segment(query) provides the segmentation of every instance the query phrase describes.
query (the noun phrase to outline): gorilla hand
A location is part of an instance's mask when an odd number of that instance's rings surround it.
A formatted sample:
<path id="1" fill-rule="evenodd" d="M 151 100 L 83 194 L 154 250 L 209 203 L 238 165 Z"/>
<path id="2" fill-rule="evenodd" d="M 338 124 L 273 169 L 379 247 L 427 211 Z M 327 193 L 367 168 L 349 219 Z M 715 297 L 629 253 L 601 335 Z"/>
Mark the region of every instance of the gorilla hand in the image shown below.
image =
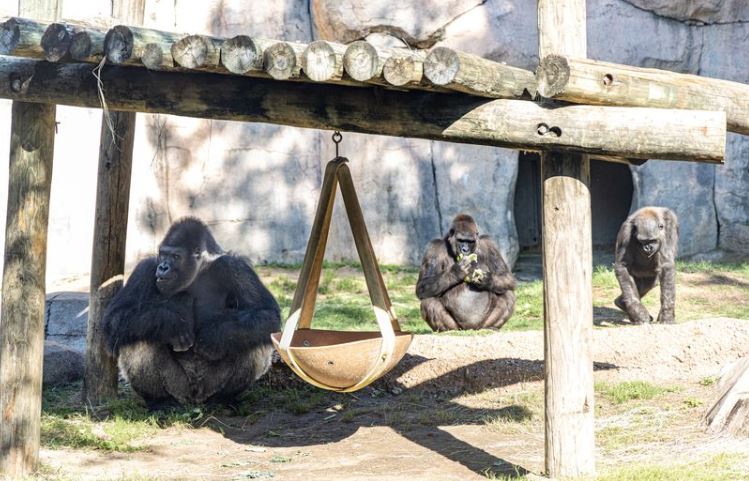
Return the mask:
<path id="1" fill-rule="evenodd" d="M 674 311 L 670 309 L 661 309 L 658 315 L 657 320 L 658 323 L 673 324 L 675 323 Z"/>
<path id="2" fill-rule="evenodd" d="M 629 305 L 627 312 L 630 318 L 633 323 L 640 324 L 652 322 L 653 318 L 652 317 L 644 306 L 641 303 L 637 302 Z"/>
<path id="3" fill-rule="evenodd" d="M 169 298 L 168 303 L 176 317 L 172 324 L 167 342 L 175 352 L 182 352 L 191 348 L 195 342 L 194 329 L 194 298 L 186 292 L 181 292 Z"/>
<path id="4" fill-rule="evenodd" d="M 482 286 L 487 278 L 486 273 L 482 269 L 476 268 L 469 275 L 465 277 L 464 281 L 467 283 L 472 284 L 479 286 Z"/>

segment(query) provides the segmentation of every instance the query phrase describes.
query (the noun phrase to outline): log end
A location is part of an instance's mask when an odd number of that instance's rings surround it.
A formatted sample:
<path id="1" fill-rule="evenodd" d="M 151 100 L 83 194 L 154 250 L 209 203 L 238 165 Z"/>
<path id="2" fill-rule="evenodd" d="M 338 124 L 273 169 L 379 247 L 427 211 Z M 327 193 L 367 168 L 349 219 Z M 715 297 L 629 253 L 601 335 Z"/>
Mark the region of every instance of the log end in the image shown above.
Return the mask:
<path id="1" fill-rule="evenodd" d="M 164 54 L 160 45 L 156 43 L 149 43 L 144 46 L 142 55 L 140 59 L 144 66 L 150 70 L 161 70 L 165 65 L 165 61 Z"/>
<path id="2" fill-rule="evenodd" d="M 243 74 L 251 70 L 262 70 L 262 53 L 260 49 L 250 37 L 245 35 L 238 35 L 223 42 L 220 51 L 220 60 L 223 66 L 229 71 L 236 74 Z"/>
<path id="3" fill-rule="evenodd" d="M 421 65 L 418 65 L 416 60 L 410 56 L 398 55 L 394 55 L 387 59 L 383 68 L 383 77 L 388 83 L 394 86 L 402 86 L 411 83 L 420 83 L 423 72 Z"/>
<path id="4" fill-rule="evenodd" d="M 69 50 L 71 58 L 74 60 L 82 60 L 90 56 L 92 51 L 92 44 L 90 36 L 86 31 L 75 32 L 72 37 Z"/>
<path id="5" fill-rule="evenodd" d="M 133 54 L 133 33 L 127 26 L 119 25 L 110 29 L 105 36 L 104 45 L 104 51 L 107 61 L 116 64 L 120 64 L 130 59 Z"/>
<path id="6" fill-rule="evenodd" d="M 197 35 L 189 35 L 172 44 L 171 49 L 171 53 L 174 60 L 180 66 L 190 69 L 200 68 L 206 65 L 209 47 L 206 41 L 201 37 Z"/>
<path id="7" fill-rule="evenodd" d="M 537 69 L 536 75 L 538 82 L 538 93 L 544 97 L 551 98 L 562 93 L 568 82 L 570 77 L 570 69 L 568 61 L 565 57 L 557 55 L 548 55 L 542 59 Z"/>
<path id="8" fill-rule="evenodd" d="M 263 54 L 263 70 L 276 80 L 286 80 L 298 73 L 298 69 L 295 52 L 291 46 L 284 42 L 279 42 L 266 49 Z"/>
<path id="9" fill-rule="evenodd" d="M 20 28 L 18 22 L 13 18 L 11 18 L 1 24 L 0 25 L 0 54 L 5 55 L 12 53 L 20 40 Z"/>
<path id="10" fill-rule="evenodd" d="M 454 50 L 444 47 L 435 47 L 428 54 L 424 62 L 424 75 L 433 85 L 446 85 L 453 81 L 457 75 L 460 69 L 460 61 L 458 55 Z"/>
<path id="11" fill-rule="evenodd" d="M 41 46 L 44 53 L 45 60 L 52 62 L 58 62 L 67 54 L 70 48 L 72 38 L 65 25 L 58 23 L 52 23 L 46 29 L 41 39 Z"/>
<path id="12" fill-rule="evenodd" d="M 342 59 L 339 59 L 332 47 L 325 41 L 317 41 L 310 43 L 302 54 L 302 69 L 307 77 L 311 80 L 321 82 L 341 78 L 343 69 Z"/>
<path id="13" fill-rule="evenodd" d="M 381 73 L 382 69 L 376 49 L 368 42 L 361 40 L 349 44 L 343 58 L 343 63 L 346 73 L 354 79 L 358 81 L 368 81 Z"/>

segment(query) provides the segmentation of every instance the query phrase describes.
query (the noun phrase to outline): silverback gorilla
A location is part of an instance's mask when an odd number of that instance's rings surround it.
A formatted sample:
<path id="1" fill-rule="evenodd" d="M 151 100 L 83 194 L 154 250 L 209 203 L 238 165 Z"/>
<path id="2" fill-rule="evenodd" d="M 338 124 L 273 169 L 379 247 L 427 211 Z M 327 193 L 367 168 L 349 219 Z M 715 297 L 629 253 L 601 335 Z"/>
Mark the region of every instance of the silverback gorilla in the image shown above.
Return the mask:
<path id="1" fill-rule="evenodd" d="M 173 223 L 159 247 L 158 256 L 145 259 L 138 264 L 125 285 L 115 296 L 105 312 L 103 322 L 109 348 L 118 359 L 119 367 L 135 391 L 144 398 L 149 408 L 156 409 L 177 402 L 185 404 L 228 401 L 244 391 L 270 367 L 272 349 L 269 335 L 280 328 L 279 306 L 245 259 L 224 252 L 201 220 L 188 217 Z"/>
<path id="2" fill-rule="evenodd" d="M 617 307 L 624 311 L 633 323 L 652 322 L 652 318 L 640 299 L 660 281 L 661 287 L 661 308 L 656 322 L 674 323 L 675 295 L 675 261 L 679 235 L 677 217 L 670 209 L 658 207 L 644 207 L 629 216 L 621 226 L 616 243 L 615 273 L 620 286 L 622 293 L 614 302 Z"/>
<path id="3" fill-rule="evenodd" d="M 449 231 L 444 238 L 431 241 L 423 258 L 415 291 L 421 302 L 421 316 L 434 331 L 465 329 L 500 328 L 513 313 L 515 301 L 515 281 L 494 242 L 486 235 L 480 236 L 475 222 L 470 215 L 462 214 L 455 217 Z"/>

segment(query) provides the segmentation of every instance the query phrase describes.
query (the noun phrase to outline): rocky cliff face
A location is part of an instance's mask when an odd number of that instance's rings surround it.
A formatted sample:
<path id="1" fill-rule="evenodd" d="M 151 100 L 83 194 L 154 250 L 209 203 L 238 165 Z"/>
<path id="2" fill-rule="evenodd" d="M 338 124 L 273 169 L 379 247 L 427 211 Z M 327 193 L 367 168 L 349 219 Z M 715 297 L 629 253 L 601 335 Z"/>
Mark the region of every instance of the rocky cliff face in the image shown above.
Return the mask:
<path id="1" fill-rule="evenodd" d="M 137 134 L 128 243 L 128 262 L 153 251 L 171 221 L 187 213 L 205 218 L 225 247 L 249 255 L 254 261 L 300 261 L 303 255 L 318 196 L 323 165 L 334 156 L 330 133 L 280 126 L 188 119 L 162 115 L 140 115 Z M 240 0 L 209 0 L 197 6 L 192 0 L 146 0 L 146 25 L 167 30 L 230 36 L 240 33 L 305 42 L 320 38 L 346 42 L 364 38 L 387 44 L 425 48 L 444 45 L 533 70 L 538 62 L 535 2 L 524 0 L 405 0 L 394 2 L 363 0 L 282 0 L 248 5 Z M 345 133 L 340 153 L 349 157 L 373 243 L 381 261 L 418 263 L 427 240 L 442 235 L 455 213 L 468 212 L 476 216 L 482 231 L 495 236 L 510 264 L 519 252 L 517 229 L 529 220 L 515 217 L 513 205 L 519 153 L 502 149 Z M 741 0 L 588 0 L 588 53 L 590 58 L 749 82 L 749 4 Z M 749 138 L 730 134 L 725 165 L 717 166 L 655 160 L 631 170 L 634 189 L 631 209 L 646 205 L 664 205 L 678 212 L 682 229 L 681 254 L 689 255 L 721 249 L 749 254 Z M 50 230 L 49 279 L 87 273 L 89 264 L 100 113 L 60 107 Z M 328 259 L 356 258 L 350 234 L 338 207 L 329 242 Z M 68 2 L 62 15 L 73 18 L 107 14 L 91 2 Z M 7 156 L 10 102 L 4 102 L 0 120 L 7 135 L 0 135 L 0 157 Z M 14 10 L 5 4 L 0 13 L 12 15 Z"/>

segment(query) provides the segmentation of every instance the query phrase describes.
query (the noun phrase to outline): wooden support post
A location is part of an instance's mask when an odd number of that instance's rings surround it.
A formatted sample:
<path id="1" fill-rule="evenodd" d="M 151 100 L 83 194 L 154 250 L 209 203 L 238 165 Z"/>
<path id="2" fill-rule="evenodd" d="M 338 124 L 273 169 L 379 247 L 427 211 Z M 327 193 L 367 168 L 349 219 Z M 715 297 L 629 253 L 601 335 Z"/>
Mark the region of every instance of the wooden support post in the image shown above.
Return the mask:
<path id="1" fill-rule="evenodd" d="M 40 435 L 42 368 L 44 339 L 46 248 L 54 140 L 56 107 L 51 105 L 14 102 L 12 108 L 11 141 L 7 215 L 5 237 L 5 254 L 2 291 L 2 318 L 0 325 L 0 478 L 6 476 L 11 479 L 32 474 L 37 467 Z"/>
<path id="2" fill-rule="evenodd" d="M 533 72 L 499 63 L 473 55 L 455 51 L 446 47 L 434 47 L 424 61 L 424 76 L 435 85 L 442 86 L 452 90 L 492 98 L 534 98 L 537 90 L 535 76 Z"/>
<path id="3" fill-rule="evenodd" d="M 593 361 L 592 356 L 592 243 L 589 157 L 585 154 L 553 152 L 542 153 L 541 160 L 543 226 L 542 231 L 544 291 L 545 358 L 545 469 L 548 476 L 553 478 L 592 475 L 595 470 Z M 586 0 L 538 0 L 539 53 L 542 57 L 553 52 L 586 57 Z M 624 140 L 632 141 L 623 133 Z"/>
<path id="4" fill-rule="evenodd" d="M 128 210 L 136 114 L 132 112 L 105 112 L 102 119 L 97 186 L 88 318 L 86 360 L 82 396 L 89 404 L 98 405 L 103 401 L 116 396 L 118 376 L 117 363 L 107 350 L 102 325 L 102 316 L 111 299 L 122 285 L 125 263 Z M 123 20 L 134 23 L 142 23 L 144 12 L 144 0 L 114 0 L 112 12 L 136 12 L 137 16 Z"/>
<path id="5" fill-rule="evenodd" d="M 54 146 L 56 105 L 13 102 L 12 110 L 7 213 L 6 222 L 4 267 L 2 283 L 2 305 L 0 313 L 0 478 L 17 479 L 32 475 L 38 466 L 40 439 L 41 400 L 45 312 L 47 235 Z M 22 14 L 53 20 L 57 18 L 61 5 L 55 0 L 19 0 L 19 9 Z M 22 24 L 6 22 L 0 29 L 0 50 L 5 53 L 6 39 L 17 48 L 23 37 L 19 34 L 27 28 Z M 42 32 L 35 30 L 36 48 L 40 48 Z"/>
<path id="6" fill-rule="evenodd" d="M 725 149 L 725 112 L 715 112 L 574 105 L 547 109 L 534 102 L 509 99 L 488 99 L 472 96 L 418 91 L 402 92 L 391 90 L 295 82 L 279 82 L 242 76 L 201 73 L 154 72 L 139 68 L 104 67 L 100 73 L 110 109 L 190 116 L 194 117 L 271 123 L 329 130 L 344 129 L 348 131 L 461 142 L 536 151 L 549 149 L 588 152 L 592 154 L 636 159 L 661 158 L 721 162 Z M 0 98 L 91 107 L 99 107 L 97 83 L 88 64 L 58 64 L 8 57 L 0 65 Z"/>
<path id="7" fill-rule="evenodd" d="M 547 55 L 541 62 L 538 69 L 539 93 L 544 96 L 577 103 L 683 109 L 718 110 L 727 112 L 728 130 L 749 136 L 749 85 L 724 80 L 647 68 L 641 68 L 598 61 L 554 55 Z"/>

